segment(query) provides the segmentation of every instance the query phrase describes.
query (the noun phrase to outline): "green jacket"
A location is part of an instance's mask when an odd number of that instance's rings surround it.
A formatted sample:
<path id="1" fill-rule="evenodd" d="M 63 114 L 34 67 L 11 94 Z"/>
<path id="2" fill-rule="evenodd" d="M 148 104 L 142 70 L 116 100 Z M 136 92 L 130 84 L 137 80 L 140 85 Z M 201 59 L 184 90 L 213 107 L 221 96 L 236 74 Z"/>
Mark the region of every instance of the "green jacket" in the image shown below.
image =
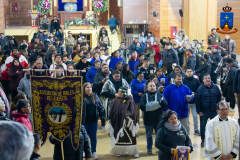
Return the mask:
<path id="1" fill-rule="evenodd" d="M 49 19 L 47 17 L 46 19 L 42 18 L 40 22 L 40 24 L 46 24 L 44 23 L 49 24 L 50 24 Z"/>
<path id="2" fill-rule="evenodd" d="M 65 37 L 65 42 L 66 48 L 73 48 L 73 42 L 75 45 L 75 41 L 74 37 L 67 37 L 66 39 Z"/>
<path id="3" fill-rule="evenodd" d="M 151 52 L 149 49 L 145 48 L 146 49 L 144 53 L 146 58 L 147 56 L 150 60 L 150 64 L 154 64 L 155 62 L 154 57 L 155 53 L 155 49 L 153 47 Z"/>

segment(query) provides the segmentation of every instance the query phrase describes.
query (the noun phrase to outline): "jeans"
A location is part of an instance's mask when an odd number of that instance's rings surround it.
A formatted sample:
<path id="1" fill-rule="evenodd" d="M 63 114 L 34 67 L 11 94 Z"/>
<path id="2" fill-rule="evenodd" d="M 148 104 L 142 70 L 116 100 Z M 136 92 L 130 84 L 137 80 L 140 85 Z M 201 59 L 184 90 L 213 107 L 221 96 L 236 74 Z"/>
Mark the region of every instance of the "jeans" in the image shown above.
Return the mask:
<path id="1" fill-rule="evenodd" d="M 40 28 L 44 29 L 48 29 L 48 32 L 50 32 L 50 24 L 49 24 L 43 23 L 45 24 L 41 24 L 40 27 Z"/>
<path id="2" fill-rule="evenodd" d="M 66 48 L 66 50 L 68 54 L 72 54 L 73 50 L 72 48 Z"/>
<path id="3" fill-rule="evenodd" d="M 98 120 L 94 122 L 89 124 L 85 123 L 82 124 L 85 128 L 88 135 L 89 135 L 91 144 L 91 151 L 92 153 L 96 152 L 97 140 L 97 135 L 96 137 L 98 125 Z"/>
<path id="4" fill-rule="evenodd" d="M 200 116 L 200 126 L 201 140 L 204 141 L 205 137 L 205 129 L 207 122 L 209 118 L 212 119 L 218 114 L 215 112 L 202 112 L 203 114 L 204 115 Z"/>
<path id="5" fill-rule="evenodd" d="M 194 131 L 198 131 L 198 115 L 196 110 L 196 106 L 195 103 L 193 104 L 188 104 L 189 112 L 188 113 L 188 117 L 190 113 L 190 107 L 191 109 L 193 118 L 194 126 Z"/>
<path id="6" fill-rule="evenodd" d="M 111 32 L 113 32 L 114 28 L 116 31 L 116 26 L 114 27 L 110 27 Z"/>
<path id="7" fill-rule="evenodd" d="M 227 93 L 228 100 L 230 103 L 231 110 L 232 109 L 236 108 L 235 107 L 236 101 L 233 91 L 232 87 L 233 88 L 233 86 L 231 87 L 229 87 L 225 89 Z"/>
<path id="8" fill-rule="evenodd" d="M 173 71 L 172 64 L 168 65 L 167 66 L 167 73 L 168 75 Z"/>
<path id="9" fill-rule="evenodd" d="M 179 118 L 179 120 L 181 123 L 186 129 L 189 134 L 189 117 L 185 118 Z"/>
<path id="10" fill-rule="evenodd" d="M 156 134 L 157 132 L 157 125 L 151 126 L 147 126 L 145 125 L 146 134 L 147 144 L 147 149 L 152 149 L 153 141 L 152 137 L 153 131 L 153 127 L 155 131 Z"/>
<path id="11" fill-rule="evenodd" d="M 217 80 L 219 73 L 220 72 L 215 73 L 214 71 L 216 70 L 212 70 L 211 73 L 211 79 L 214 84 L 217 84 Z"/>

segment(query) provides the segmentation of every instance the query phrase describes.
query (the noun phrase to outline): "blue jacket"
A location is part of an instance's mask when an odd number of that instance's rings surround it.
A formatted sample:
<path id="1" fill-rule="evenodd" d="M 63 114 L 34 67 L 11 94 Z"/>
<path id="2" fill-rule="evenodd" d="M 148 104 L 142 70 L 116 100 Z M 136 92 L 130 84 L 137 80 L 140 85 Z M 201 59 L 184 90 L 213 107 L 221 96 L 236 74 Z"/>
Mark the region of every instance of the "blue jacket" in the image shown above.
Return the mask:
<path id="1" fill-rule="evenodd" d="M 195 98 L 195 102 L 197 110 L 197 113 L 204 112 L 216 112 L 216 107 L 217 103 L 221 101 L 221 92 L 218 86 L 211 82 L 211 84 L 210 88 L 209 88 L 203 84 L 199 87 L 196 93 Z"/>
<path id="2" fill-rule="evenodd" d="M 90 61 L 92 64 L 93 66 L 96 59 L 94 58 L 93 57 L 91 61 Z M 102 62 L 102 60 L 103 59 L 99 58 L 100 62 Z"/>
<path id="3" fill-rule="evenodd" d="M 129 65 L 130 70 L 133 72 L 135 71 L 135 65 L 138 61 L 139 64 L 139 59 L 138 57 L 136 61 L 135 61 L 131 58 L 128 63 Z M 136 76 L 136 75 L 135 74 L 135 76 Z"/>
<path id="4" fill-rule="evenodd" d="M 146 35 L 146 37 L 140 36 L 139 38 L 139 42 L 142 43 L 143 41 L 144 38 L 146 43 L 148 39 Z"/>
<path id="5" fill-rule="evenodd" d="M 125 64 L 125 61 L 124 60 L 120 55 L 118 60 L 118 58 L 111 58 L 109 65 L 109 68 L 114 69 L 115 68 L 118 61 L 123 61 L 122 65 L 123 64 Z"/>
<path id="6" fill-rule="evenodd" d="M 143 53 L 146 47 L 146 43 L 141 43 L 142 47 L 142 48 Z M 147 41 L 146 40 L 146 42 L 147 42 Z"/>
<path id="7" fill-rule="evenodd" d="M 114 27 L 118 25 L 118 22 L 116 18 L 111 18 L 108 20 L 108 24 L 110 27 Z"/>
<path id="8" fill-rule="evenodd" d="M 46 34 L 47 35 L 43 35 L 43 41 L 47 39 L 48 39 L 48 35 Z"/>
<path id="9" fill-rule="evenodd" d="M 143 79 L 142 82 L 139 82 L 138 79 L 133 79 L 130 84 L 131 88 L 131 92 L 133 96 L 133 98 L 135 103 L 140 103 L 141 98 L 142 97 L 137 94 L 139 93 L 143 93 L 144 95 L 144 86 L 147 81 L 146 79 Z"/>
<path id="10" fill-rule="evenodd" d="M 166 87 L 167 85 L 168 87 L 169 82 L 168 84 L 168 79 L 163 73 L 162 76 L 158 78 L 159 83 Z M 165 84 L 162 84 L 161 81 L 162 78 L 166 79 L 165 80 Z"/>
<path id="11" fill-rule="evenodd" d="M 135 49 L 137 53 L 138 54 L 139 54 L 143 52 L 141 45 L 138 49 L 137 47 L 137 45 Z"/>
<path id="12" fill-rule="evenodd" d="M 86 77 L 87 81 L 92 84 L 94 81 L 95 76 L 97 73 L 97 68 L 94 67 L 96 66 L 92 66 L 88 71 Z"/>
<path id="13" fill-rule="evenodd" d="M 139 61 L 135 62 L 134 67 L 134 76 L 137 76 L 138 70 L 138 68 L 136 69 L 135 70 L 136 66 L 140 63 L 140 59 Z"/>
<path id="14" fill-rule="evenodd" d="M 188 116 L 188 103 L 185 97 L 187 95 L 192 95 L 192 93 L 191 91 L 186 85 L 182 84 L 178 87 L 174 84 L 171 84 L 165 88 L 163 94 L 168 103 L 168 107 L 165 111 L 169 109 L 176 112 L 178 114 L 178 118 L 187 118 Z M 193 101 L 193 97 L 191 97 L 191 102 Z"/>

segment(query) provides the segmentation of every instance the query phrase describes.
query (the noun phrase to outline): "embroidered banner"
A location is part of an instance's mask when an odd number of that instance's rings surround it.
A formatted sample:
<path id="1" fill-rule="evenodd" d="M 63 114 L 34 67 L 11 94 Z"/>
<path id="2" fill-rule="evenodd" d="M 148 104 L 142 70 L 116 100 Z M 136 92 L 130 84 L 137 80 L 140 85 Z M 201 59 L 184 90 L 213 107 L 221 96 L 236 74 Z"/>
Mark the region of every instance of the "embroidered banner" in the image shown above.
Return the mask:
<path id="1" fill-rule="evenodd" d="M 178 149 L 174 149 L 174 154 L 172 156 L 171 160 L 190 160 L 190 150 Z"/>
<path id="2" fill-rule="evenodd" d="M 79 144 L 80 132 L 81 128 L 82 112 L 82 80 L 83 80 L 81 76 L 56 78 L 45 76 L 31 76 L 31 84 L 32 104 L 34 127 L 34 132 L 40 134 L 42 141 L 45 142 L 47 137 L 47 132 L 51 132 L 52 136 L 59 141 L 64 139 L 71 133 L 72 142 L 73 148 L 77 149 Z"/>

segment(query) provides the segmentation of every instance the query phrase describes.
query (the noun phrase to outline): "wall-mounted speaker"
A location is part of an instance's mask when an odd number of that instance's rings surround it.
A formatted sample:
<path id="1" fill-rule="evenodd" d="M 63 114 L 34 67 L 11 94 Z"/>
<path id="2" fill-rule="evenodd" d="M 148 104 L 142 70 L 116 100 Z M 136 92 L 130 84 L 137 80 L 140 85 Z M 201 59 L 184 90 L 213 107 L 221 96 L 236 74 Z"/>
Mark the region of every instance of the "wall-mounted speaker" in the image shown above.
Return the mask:
<path id="1" fill-rule="evenodd" d="M 156 17 L 157 15 L 156 11 L 154 9 L 153 14 L 153 16 Z"/>
<path id="2" fill-rule="evenodd" d="M 183 17 L 183 12 L 181 8 L 179 11 L 180 16 Z"/>

